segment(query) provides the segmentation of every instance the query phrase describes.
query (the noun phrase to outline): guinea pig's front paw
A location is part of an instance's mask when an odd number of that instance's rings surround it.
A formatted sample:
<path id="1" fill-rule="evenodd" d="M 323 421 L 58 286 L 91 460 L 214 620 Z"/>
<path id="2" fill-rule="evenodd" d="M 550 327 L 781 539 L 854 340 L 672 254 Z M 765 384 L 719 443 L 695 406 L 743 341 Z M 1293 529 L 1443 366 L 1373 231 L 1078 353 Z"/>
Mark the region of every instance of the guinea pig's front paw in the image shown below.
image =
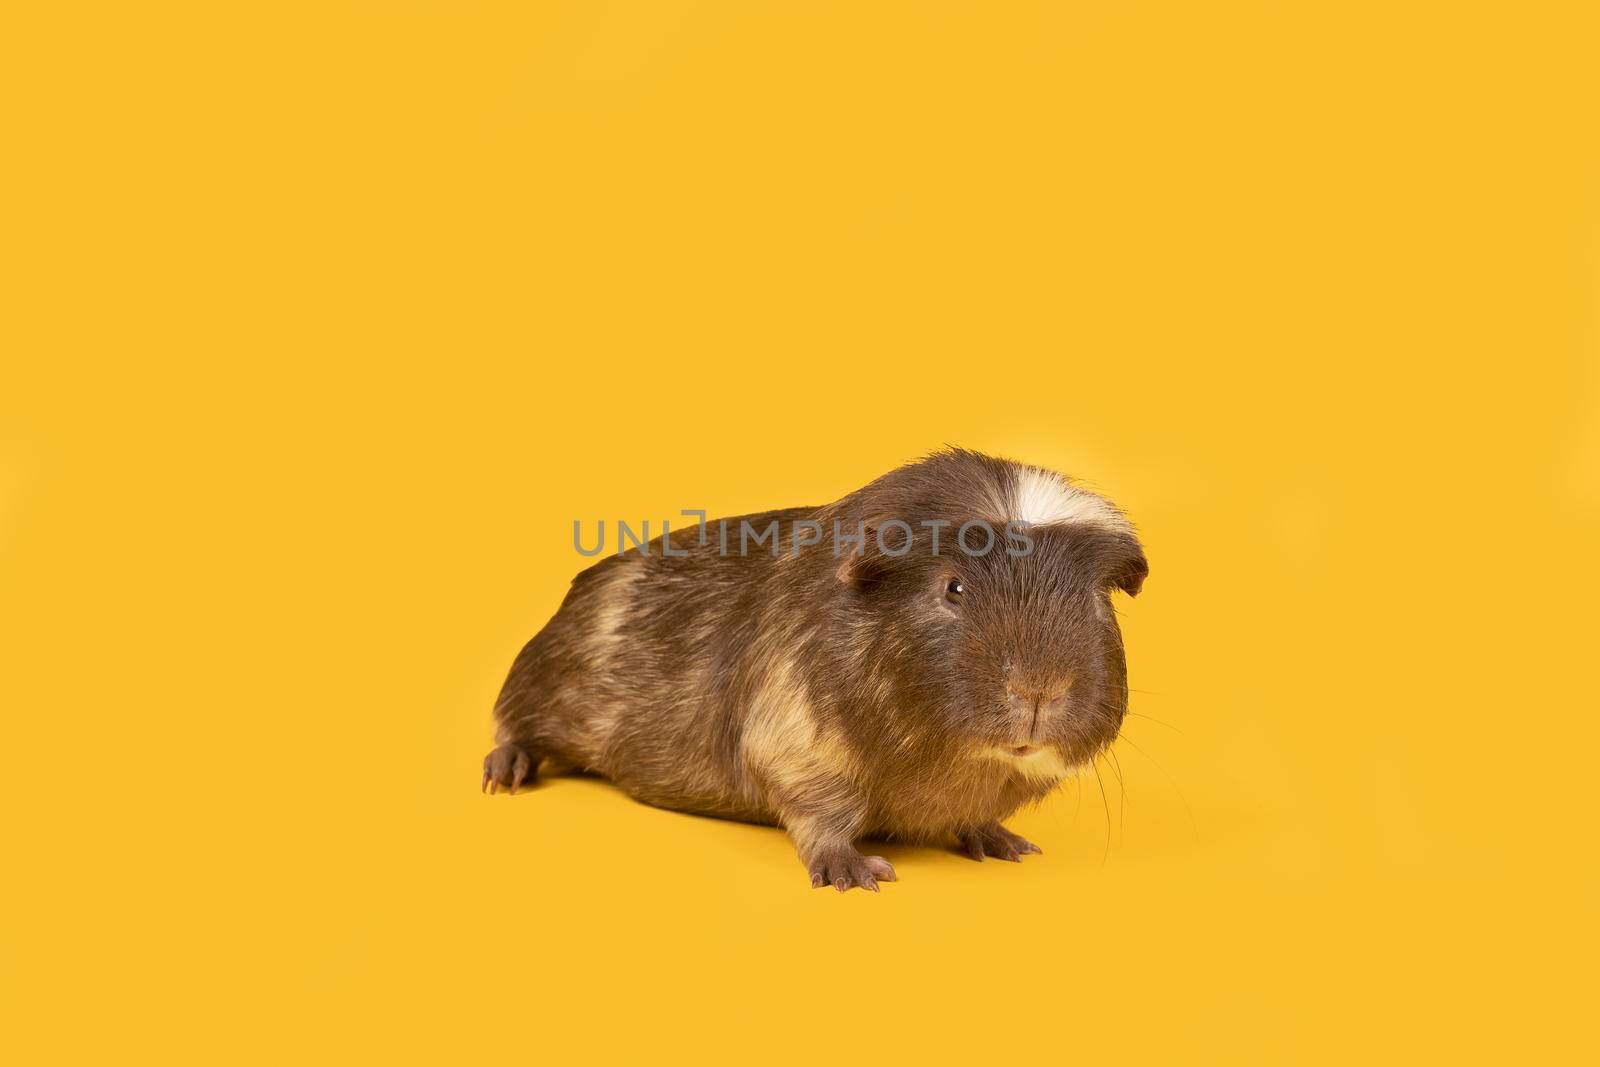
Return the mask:
<path id="1" fill-rule="evenodd" d="M 962 848 L 969 857 L 980 862 L 987 856 L 1018 862 L 1022 855 L 1031 853 L 1042 854 L 1042 849 L 1021 836 L 1011 832 L 996 822 L 957 835 Z"/>
<path id="2" fill-rule="evenodd" d="M 863 855 L 852 847 L 844 846 L 827 850 L 814 856 L 808 864 L 812 887 L 817 889 L 830 884 L 841 893 L 856 886 L 878 892 L 878 881 L 896 881 L 896 875 L 892 865 L 882 857 Z"/>

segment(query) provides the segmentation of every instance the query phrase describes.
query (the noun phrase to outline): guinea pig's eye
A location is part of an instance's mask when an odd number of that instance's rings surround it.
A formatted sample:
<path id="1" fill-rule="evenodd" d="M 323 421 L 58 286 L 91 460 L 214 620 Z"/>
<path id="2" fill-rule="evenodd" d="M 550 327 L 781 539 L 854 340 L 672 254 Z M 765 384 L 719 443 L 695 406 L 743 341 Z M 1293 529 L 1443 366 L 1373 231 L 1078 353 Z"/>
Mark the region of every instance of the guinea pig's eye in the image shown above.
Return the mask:
<path id="1" fill-rule="evenodd" d="M 964 592 L 964 586 L 960 579 L 953 578 L 948 581 L 945 591 L 945 596 L 947 601 L 953 603 L 959 602 Z"/>

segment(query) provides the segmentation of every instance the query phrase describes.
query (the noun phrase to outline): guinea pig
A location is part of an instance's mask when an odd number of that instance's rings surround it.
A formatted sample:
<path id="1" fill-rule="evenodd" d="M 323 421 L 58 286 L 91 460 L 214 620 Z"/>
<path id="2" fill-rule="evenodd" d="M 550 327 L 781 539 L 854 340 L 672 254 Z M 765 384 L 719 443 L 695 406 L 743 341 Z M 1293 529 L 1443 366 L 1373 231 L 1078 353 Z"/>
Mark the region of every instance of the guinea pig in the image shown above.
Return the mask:
<path id="1" fill-rule="evenodd" d="M 1040 799 L 1117 738 L 1128 702 L 1126 663 L 1111 591 L 1137 595 L 1149 570 L 1141 545 L 1120 509 L 1053 472 L 965 450 L 948 450 L 900 468 L 826 506 L 773 511 L 677 530 L 580 572 L 556 615 L 518 654 L 494 710 L 497 746 L 483 762 L 483 788 L 514 791 L 539 771 L 599 773 L 639 801 L 671 809 L 782 826 L 791 836 L 813 887 L 873 889 L 896 876 L 888 861 L 857 849 L 864 838 L 955 844 L 972 857 L 1013 859 L 1042 850 L 1001 824 L 1021 806 Z M 752 550 L 749 532 L 772 535 Z"/>

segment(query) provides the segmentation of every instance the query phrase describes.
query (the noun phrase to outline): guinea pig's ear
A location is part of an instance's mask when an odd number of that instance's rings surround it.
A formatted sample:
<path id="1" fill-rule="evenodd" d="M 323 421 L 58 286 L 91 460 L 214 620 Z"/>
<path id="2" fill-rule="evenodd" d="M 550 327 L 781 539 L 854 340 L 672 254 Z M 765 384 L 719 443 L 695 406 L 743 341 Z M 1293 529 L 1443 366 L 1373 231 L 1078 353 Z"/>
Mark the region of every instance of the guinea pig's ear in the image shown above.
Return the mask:
<path id="1" fill-rule="evenodd" d="M 842 530 L 843 536 L 833 543 L 838 562 L 837 575 L 841 582 L 859 589 L 867 590 L 887 575 L 895 556 L 904 554 L 896 540 L 898 530 L 890 530 L 884 537 L 892 552 L 886 553 L 878 538 L 882 520 L 867 520 L 856 525 L 861 535 L 858 540 L 846 524 Z"/>
<path id="2" fill-rule="evenodd" d="M 1131 536 L 1116 538 L 1116 547 L 1111 556 L 1108 574 L 1109 584 L 1124 591 L 1131 596 L 1138 595 L 1149 572 L 1148 564 L 1141 545 Z"/>

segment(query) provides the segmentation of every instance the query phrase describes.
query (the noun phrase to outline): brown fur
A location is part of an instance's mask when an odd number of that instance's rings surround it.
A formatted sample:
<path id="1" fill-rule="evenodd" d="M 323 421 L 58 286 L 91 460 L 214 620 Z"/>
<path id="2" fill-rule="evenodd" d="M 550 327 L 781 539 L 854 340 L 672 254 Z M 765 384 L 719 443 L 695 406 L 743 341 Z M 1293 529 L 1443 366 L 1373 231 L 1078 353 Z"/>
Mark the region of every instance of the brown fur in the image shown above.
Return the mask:
<path id="1" fill-rule="evenodd" d="M 1024 467 L 975 453 L 951 450 L 899 469 L 832 504 L 745 516 L 757 531 L 780 521 L 778 557 L 765 544 L 738 555 L 739 518 L 728 520 L 730 555 L 718 555 L 718 525 L 672 532 L 671 545 L 685 556 L 664 556 L 662 538 L 579 573 L 558 613 L 517 657 L 495 709 L 499 747 L 485 760 L 485 785 L 514 789 L 538 771 L 585 770 L 603 775 L 642 802 L 680 810 L 781 825 L 792 835 L 815 885 L 874 887 L 894 874 L 885 860 L 861 855 L 854 843 L 868 835 L 927 841 L 956 838 L 978 859 L 987 853 L 1012 859 L 1037 848 L 1001 827 L 1000 820 L 1055 787 L 1047 768 L 1084 764 L 1116 737 L 1128 702 L 1123 647 L 1108 592 L 1137 592 L 1147 571 L 1142 551 L 1121 513 L 1082 493 L 1104 516 L 1031 527 L 1032 555 L 1008 556 L 1005 532 Z M 996 546 L 984 557 L 967 556 L 954 543 L 961 522 L 982 518 L 997 530 Z M 872 529 L 893 518 L 913 526 L 912 550 L 897 557 L 880 551 Z M 820 522 L 822 542 L 794 550 L 795 520 Z M 834 548 L 834 521 L 848 534 L 868 522 L 866 546 Z M 936 556 L 923 520 L 946 519 Z M 1024 744 L 1036 751 L 1031 760 L 999 756 Z M 887 528 L 884 543 L 898 551 L 904 532 Z"/>

